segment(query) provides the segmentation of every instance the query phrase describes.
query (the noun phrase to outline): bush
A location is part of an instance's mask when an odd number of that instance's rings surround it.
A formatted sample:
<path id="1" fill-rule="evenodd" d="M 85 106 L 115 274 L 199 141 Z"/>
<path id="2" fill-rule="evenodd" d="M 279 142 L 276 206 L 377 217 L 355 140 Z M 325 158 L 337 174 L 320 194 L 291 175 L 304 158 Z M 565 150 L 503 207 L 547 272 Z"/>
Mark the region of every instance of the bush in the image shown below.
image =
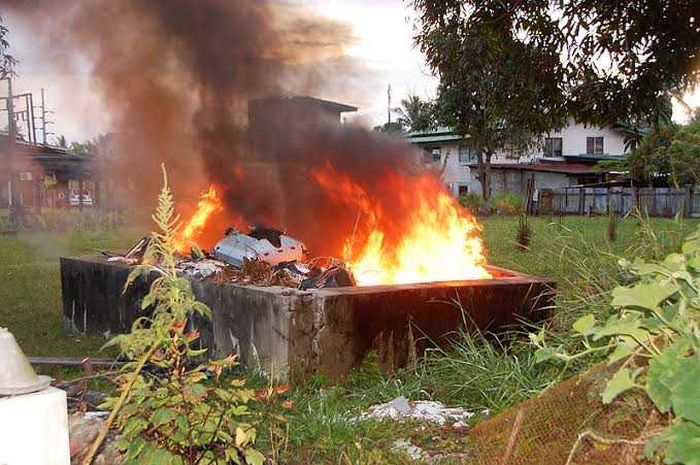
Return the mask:
<path id="1" fill-rule="evenodd" d="M 502 192 L 495 196 L 492 203 L 498 214 L 511 215 L 518 214 L 523 211 L 524 205 L 523 198 L 517 194 L 509 192 Z"/>
<path id="2" fill-rule="evenodd" d="M 479 212 L 483 204 L 483 199 L 480 194 L 474 193 L 469 193 L 467 194 L 461 194 L 458 199 L 459 203 L 465 208 L 469 209 L 474 215 Z"/>

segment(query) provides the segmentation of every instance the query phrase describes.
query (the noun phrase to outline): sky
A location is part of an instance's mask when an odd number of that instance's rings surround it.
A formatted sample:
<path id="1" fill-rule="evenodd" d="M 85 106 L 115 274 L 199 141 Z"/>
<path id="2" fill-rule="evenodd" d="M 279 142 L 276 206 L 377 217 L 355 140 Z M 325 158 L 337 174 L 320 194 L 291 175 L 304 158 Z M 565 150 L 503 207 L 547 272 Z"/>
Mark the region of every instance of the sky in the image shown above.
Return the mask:
<path id="1" fill-rule="evenodd" d="M 387 85 L 392 87 L 392 106 L 398 106 L 400 100 L 410 93 L 425 97 L 433 97 L 438 80 L 430 73 L 420 52 L 413 47 L 413 11 L 401 0 L 286 0 L 312 7 L 321 14 L 350 25 L 356 40 L 347 46 L 346 53 L 362 62 L 372 76 L 354 101 L 343 102 L 361 107 L 358 113 L 348 119 L 371 127 L 387 121 Z M 79 64 L 77 71 L 66 72 L 64 67 L 57 65 L 62 61 L 61 50 L 48 57 L 42 48 L 36 47 L 36 40 L 29 28 L 16 17 L 10 15 L 4 19 L 10 31 L 9 38 L 12 52 L 20 61 L 14 92 L 32 92 L 38 97 L 41 88 L 45 88 L 47 108 L 53 112 L 49 118 L 54 124 L 49 126 L 49 143 L 57 134 L 65 135 L 69 141 L 82 141 L 112 130 L 109 115 L 103 106 L 87 71 L 88 63 Z M 674 120 L 683 121 L 686 117 L 681 104 L 674 105 Z M 700 91 L 685 99 L 692 106 L 700 105 Z"/>
<path id="2" fill-rule="evenodd" d="M 400 0 L 290 0 L 312 7 L 324 16 L 349 24 L 355 34 L 355 41 L 347 46 L 346 53 L 362 62 L 372 77 L 355 101 L 342 102 L 359 106 L 359 111 L 347 119 L 370 126 L 386 123 L 387 113 L 387 86 L 391 84 L 393 107 L 411 92 L 424 97 L 433 97 L 438 80 L 430 74 L 420 52 L 413 48 L 413 28 L 410 18 L 412 11 Z M 8 38 L 12 54 L 20 60 L 14 92 L 33 92 L 38 99 L 41 88 L 45 89 L 47 108 L 53 111 L 49 119 L 55 123 L 49 126 L 49 142 L 58 135 L 65 135 L 68 141 L 82 141 L 111 130 L 109 114 L 104 108 L 87 72 L 87 62 L 76 72 L 67 72 L 64 67 L 58 65 L 62 60 L 61 54 L 47 57 L 42 49 L 35 46 L 36 40 L 27 25 L 15 16 L 6 15 L 5 22 L 10 31 Z"/>

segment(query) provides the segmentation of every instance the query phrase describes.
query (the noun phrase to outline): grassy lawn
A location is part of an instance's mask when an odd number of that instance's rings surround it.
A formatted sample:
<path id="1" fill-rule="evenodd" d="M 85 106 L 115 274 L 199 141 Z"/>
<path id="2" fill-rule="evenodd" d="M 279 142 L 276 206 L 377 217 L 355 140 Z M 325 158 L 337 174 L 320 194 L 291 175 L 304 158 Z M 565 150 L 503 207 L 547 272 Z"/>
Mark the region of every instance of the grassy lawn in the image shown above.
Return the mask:
<path id="1" fill-rule="evenodd" d="M 321 376 L 313 376 L 296 386 L 289 396 L 296 407 L 287 414 L 290 424 L 283 446 L 270 443 L 265 431 L 261 431 L 260 446 L 263 450 L 282 450 L 279 463 L 385 464 L 407 462 L 389 451 L 397 438 L 408 439 L 428 451 L 461 452 L 469 449 L 461 433 L 449 429 L 393 423 L 353 421 L 353 417 L 370 405 L 391 400 L 400 394 L 414 400 L 437 400 L 479 412 L 483 407 L 497 412 L 538 393 L 561 371 L 535 363 L 531 346 L 522 340 L 503 347 L 495 347 L 482 338 L 466 336 L 450 352 L 433 354 L 411 371 L 403 371 L 392 377 L 384 376 L 370 360 L 345 383 L 333 386 Z M 569 217 L 562 219 L 530 218 L 531 242 L 528 252 L 517 249 L 515 242 L 518 220 L 512 217 L 491 217 L 482 221 L 489 263 L 531 274 L 550 276 L 559 281 L 559 306 L 557 316 L 572 314 L 562 320 L 561 328 L 568 327 L 576 312 L 573 308 L 576 297 L 592 295 L 597 289 L 590 287 L 601 277 L 610 276 L 618 257 L 659 255 L 679 244 L 679 239 L 699 224 L 696 220 L 679 222 L 667 219 L 652 219 L 646 233 L 635 218 L 619 222 L 616 242 L 607 240 L 608 218 Z M 8 326 L 29 355 L 79 356 L 97 354 L 104 340 L 65 334 L 61 323 L 61 301 L 58 257 L 65 255 L 89 255 L 105 249 L 124 250 L 144 232 L 139 227 L 92 232 L 39 233 L 0 237 L 0 326 Z M 610 286 L 609 282 L 600 284 L 603 289 Z"/>
<path id="2" fill-rule="evenodd" d="M 70 255 L 93 255 L 102 250 L 124 250 L 139 236 L 140 231 L 126 228 L 118 230 L 106 230 L 98 232 L 32 233 L 13 236 L 0 236 L 0 288 L 0 326 L 9 327 L 28 356 L 79 356 L 96 354 L 104 341 L 97 338 L 69 335 L 63 331 L 61 320 L 62 306 L 59 267 L 59 257 Z"/>
<path id="3" fill-rule="evenodd" d="M 61 322 L 61 303 L 59 265 L 58 257 L 95 254 L 102 250 L 124 250 L 143 234 L 143 229 L 133 227 L 114 230 L 90 231 L 74 231 L 59 233 L 28 233 L 15 236 L 0 236 L 0 310 L 0 325 L 9 327 L 27 353 L 33 355 L 75 356 L 95 354 L 103 342 L 98 339 L 64 334 Z M 572 236 L 571 243 L 584 240 L 607 252 L 622 254 L 632 241 L 638 228 L 636 221 L 630 218 L 619 223 L 617 241 L 610 245 L 606 238 L 607 218 L 566 217 L 563 221 L 564 229 L 559 226 L 558 219 L 531 218 L 532 240 L 530 250 L 526 252 L 519 250 L 514 243 L 519 222 L 514 217 L 491 217 L 483 221 L 483 235 L 487 246 L 489 263 L 533 274 L 549 276 L 559 279 L 565 278 L 575 271 L 561 256 L 562 249 L 557 246 L 563 236 Z M 653 224 L 656 231 L 677 231 L 680 226 L 669 219 L 654 219 Z M 697 223 L 693 219 L 682 226 L 687 230 Z"/>

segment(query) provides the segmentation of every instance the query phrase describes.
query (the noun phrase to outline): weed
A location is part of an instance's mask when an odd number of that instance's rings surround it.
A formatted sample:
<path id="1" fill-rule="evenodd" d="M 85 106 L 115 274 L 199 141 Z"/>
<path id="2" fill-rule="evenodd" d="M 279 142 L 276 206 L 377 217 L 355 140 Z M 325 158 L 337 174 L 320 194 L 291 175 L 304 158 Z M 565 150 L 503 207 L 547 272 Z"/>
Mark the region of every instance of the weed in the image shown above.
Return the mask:
<path id="1" fill-rule="evenodd" d="M 528 219 L 527 214 L 521 213 L 519 217 L 519 222 L 518 229 L 516 237 L 516 243 L 518 247 L 522 250 L 528 250 L 530 245 L 532 232 L 528 224 Z"/>

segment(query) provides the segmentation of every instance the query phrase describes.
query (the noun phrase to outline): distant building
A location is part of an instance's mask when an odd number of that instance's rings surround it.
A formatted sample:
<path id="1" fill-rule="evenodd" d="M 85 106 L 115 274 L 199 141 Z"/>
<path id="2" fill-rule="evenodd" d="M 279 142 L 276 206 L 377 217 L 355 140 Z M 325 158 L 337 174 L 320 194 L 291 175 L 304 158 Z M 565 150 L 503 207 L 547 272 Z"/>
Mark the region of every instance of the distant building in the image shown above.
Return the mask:
<path id="1" fill-rule="evenodd" d="M 528 182 L 534 182 L 534 190 L 596 184 L 605 181 L 607 173 L 594 167 L 599 161 L 621 159 L 626 154 L 623 134 L 614 128 L 603 128 L 578 124 L 572 118 L 564 129 L 546 135 L 540 147 L 528 153 L 496 153 L 491 160 L 491 176 L 492 196 L 504 191 L 524 194 Z M 430 131 L 409 133 L 407 137 L 411 143 L 423 148 L 425 161 L 441 168 L 443 180 L 455 196 L 472 192 L 481 193 L 481 184 L 478 176 L 476 148 L 470 143 L 469 137 L 461 137 L 448 128 L 443 127 Z"/>
<path id="2" fill-rule="evenodd" d="M 81 202 L 87 206 L 92 205 L 95 200 L 95 184 L 92 180 L 91 156 L 78 156 L 70 154 L 66 149 L 45 145 L 28 143 L 19 140 L 14 144 L 15 150 L 14 166 L 9 166 L 9 142 L 7 134 L 0 134 L 0 208 L 8 208 L 12 206 L 11 194 L 13 187 L 12 183 L 17 183 L 19 207 L 26 208 L 79 206 Z M 79 193 L 83 192 L 82 201 Z"/>

